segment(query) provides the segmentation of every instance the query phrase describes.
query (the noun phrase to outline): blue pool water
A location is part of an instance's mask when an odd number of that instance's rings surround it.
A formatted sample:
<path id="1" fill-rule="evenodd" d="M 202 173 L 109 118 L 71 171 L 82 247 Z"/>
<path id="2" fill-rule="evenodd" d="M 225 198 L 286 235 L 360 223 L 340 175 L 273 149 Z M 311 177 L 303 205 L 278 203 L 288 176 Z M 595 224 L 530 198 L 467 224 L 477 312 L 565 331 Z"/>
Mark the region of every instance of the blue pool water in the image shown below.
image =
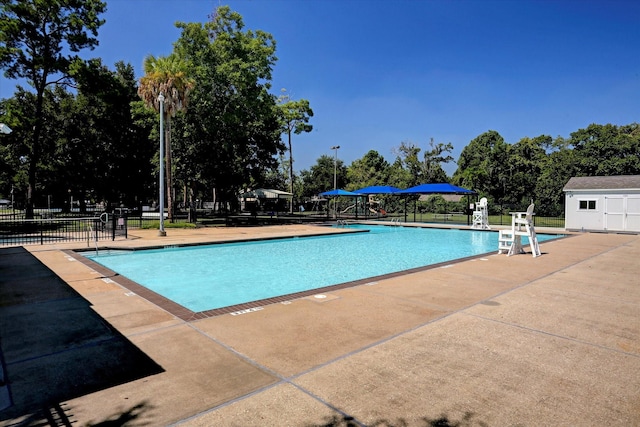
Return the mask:
<path id="1" fill-rule="evenodd" d="M 86 254 L 85 256 L 195 312 L 209 310 L 376 276 L 480 254 L 497 251 L 499 233 L 477 231 L 422 228 L 354 225 L 349 228 L 367 229 L 369 232 L 298 238 L 136 251 L 116 251 Z M 539 242 L 558 236 L 538 235 Z"/>

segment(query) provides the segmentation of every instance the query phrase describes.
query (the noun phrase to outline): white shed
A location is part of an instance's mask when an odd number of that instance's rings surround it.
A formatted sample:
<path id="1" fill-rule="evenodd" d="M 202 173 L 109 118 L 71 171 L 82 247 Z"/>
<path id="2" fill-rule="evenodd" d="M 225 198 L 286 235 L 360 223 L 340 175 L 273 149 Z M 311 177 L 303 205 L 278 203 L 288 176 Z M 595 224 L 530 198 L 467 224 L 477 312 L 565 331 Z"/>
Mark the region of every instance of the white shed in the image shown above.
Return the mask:
<path id="1" fill-rule="evenodd" d="M 640 175 L 624 175 L 622 176 L 607 176 L 573 177 L 569 180 L 563 189 L 565 193 L 565 229 L 571 230 L 640 232 Z"/>

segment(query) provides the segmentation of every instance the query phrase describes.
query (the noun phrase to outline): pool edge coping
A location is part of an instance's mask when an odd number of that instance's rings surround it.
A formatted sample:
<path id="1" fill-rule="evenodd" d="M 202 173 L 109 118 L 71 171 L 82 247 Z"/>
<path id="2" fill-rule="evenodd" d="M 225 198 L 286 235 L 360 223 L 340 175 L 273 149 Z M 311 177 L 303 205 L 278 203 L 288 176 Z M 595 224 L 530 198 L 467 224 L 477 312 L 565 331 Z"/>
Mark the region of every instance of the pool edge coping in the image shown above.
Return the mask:
<path id="1" fill-rule="evenodd" d="M 319 294 L 370 284 L 379 281 L 438 268 L 497 254 L 493 251 L 469 256 L 385 274 L 287 294 L 203 311 L 195 312 L 156 292 L 82 255 L 81 252 L 91 252 L 96 249 L 66 249 L 61 251 L 100 274 L 102 279 L 109 279 L 125 289 L 143 298 L 183 321 L 189 322 L 229 314 L 233 315 L 264 308 L 266 306 L 278 303 L 285 303 Z M 116 248 L 103 247 L 98 250 L 115 250 L 132 251 L 184 247 L 193 247 L 217 244 L 240 243 L 309 237 L 315 237 L 340 234 L 348 231 L 341 229 L 340 233 L 335 232 L 310 235 L 278 236 L 255 238 L 225 240 L 210 242 L 203 242 L 167 245 L 155 245 L 125 249 L 120 247 Z M 559 234 L 553 241 L 571 237 L 571 234 Z M 363 230 L 351 229 L 351 233 L 366 232 L 370 230 Z M 486 231 L 484 230 L 468 230 L 472 231 Z"/>

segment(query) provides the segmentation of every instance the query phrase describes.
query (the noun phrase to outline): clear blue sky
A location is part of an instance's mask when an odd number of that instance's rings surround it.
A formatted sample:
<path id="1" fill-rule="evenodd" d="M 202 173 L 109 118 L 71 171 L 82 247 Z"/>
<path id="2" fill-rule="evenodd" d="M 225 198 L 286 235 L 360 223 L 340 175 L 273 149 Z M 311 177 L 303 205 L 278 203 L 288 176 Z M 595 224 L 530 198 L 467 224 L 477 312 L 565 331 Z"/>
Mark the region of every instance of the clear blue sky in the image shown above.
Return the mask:
<path id="1" fill-rule="evenodd" d="M 592 123 L 621 125 L 640 121 L 640 2 L 633 0 L 576 1 L 474 0 L 232 0 L 106 0 L 108 9 L 99 35 L 100 47 L 84 56 L 100 56 L 109 67 L 119 60 L 131 63 L 140 77 L 145 55 L 168 55 L 179 34 L 174 21 L 203 22 L 217 6 L 227 4 L 242 15 L 247 28 L 267 31 L 276 38 L 278 61 L 274 70 L 273 92 L 277 94 L 286 87 L 295 98 L 308 98 L 314 111 L 312 133 L 294 137 L 294 170 L 309 169 L 322 154 L 333 156 L 332 145 L 341 145 L 338 155 L 347 165 L 373 148 L 392 163 L 396 156 L 392 150 L 405 140 L 426 148 L 431 137 L 437 142 L 452 142 L 454 159 L 471 140 L 487 130 L 496 130 L 510 143 L 543 134 L 563 137 Z M 456 165 L 445 168 L 450 175 Z"/>

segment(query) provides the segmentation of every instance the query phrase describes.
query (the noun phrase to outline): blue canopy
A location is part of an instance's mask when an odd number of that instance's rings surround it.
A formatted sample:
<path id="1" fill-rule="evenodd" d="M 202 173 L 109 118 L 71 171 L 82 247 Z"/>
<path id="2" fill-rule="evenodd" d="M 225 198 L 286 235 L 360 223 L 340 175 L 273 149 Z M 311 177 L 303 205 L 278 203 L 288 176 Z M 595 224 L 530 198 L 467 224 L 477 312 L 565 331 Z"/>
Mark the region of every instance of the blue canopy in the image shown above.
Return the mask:
<path id="1" fill-rule="evenodd" d="M 362 194 L 351 192 L 341 189 L 335 189 L 337 190 L 332 190 L 321 193 L 319 194 L 322 196 L 361 196 Z"/>
<path id="2" fill-rule="evenodd" d="M 396 193 L 402 191 L 398 188 L 393 186 L 371 186 L 356 190 L 355 189 L 355 193 L 364 194 L 391 194 Z"/>
<path id="3" fill-rule="evenodd" d="M 434 183 L 430 184 L 423 184 L 399 191 L 400 194 L 477 194 L 475 191 L 456 186 L 448 183 Z"/>

